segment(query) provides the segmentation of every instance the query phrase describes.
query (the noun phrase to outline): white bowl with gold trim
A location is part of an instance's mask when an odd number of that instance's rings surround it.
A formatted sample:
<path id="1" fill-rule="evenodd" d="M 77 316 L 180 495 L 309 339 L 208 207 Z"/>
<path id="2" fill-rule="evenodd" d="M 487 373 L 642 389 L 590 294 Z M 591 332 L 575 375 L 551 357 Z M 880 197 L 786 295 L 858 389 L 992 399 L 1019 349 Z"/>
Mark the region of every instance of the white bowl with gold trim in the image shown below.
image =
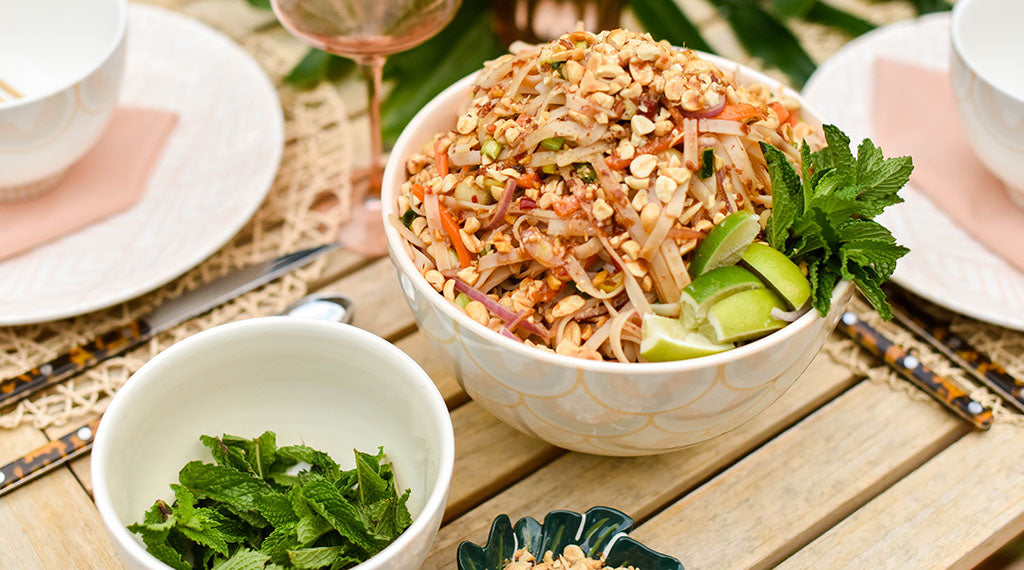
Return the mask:
<path id="1" fill-rule="evenodd" d="M 0 0 L 0 157 L 0 200 L 13 200 L 35 195 L 55 185 L 70 166 L 83 156 L 96 142 L 108 124 L 116 105 L 124 67 L 127 0 Z"/>
<path id="2" fill-rule="evenodd" d="M 501 420 L 527 434 L 568 449 L 603 455 L 630 456 L 668 452 L 710 439 L 742 424 L 772 404 L 804 371 L 830 334 L 853 291 L 848 282 L 839 283 L 833 294 L 832 309 L 825 319 L 812 310 L 781 330 L 759 340 L 727 352 L 691 360 L 663 363 L 636 363 L 594 362 L 537 350 L 493 332 L 474 321 L 436 292 L 417 271 L 397 230 L 386 220 L 395 213 L 398 192 L 407 177 L 404 163 L 438 132 L 453 129 L 459 112 L 469 103 L 472 75 L 447 88 L 419 112 L 408 125 L 394 147 L 384 173 L 382 196 L 387 246 L 405 296 L 421 329 L 448 359 L 468 394 Z M 778 81 L 723 58 L 704 55 L 722 68 L 735 70 L 738 80 L 776 86 Z M 812 123 L 821 123 L 804 102 L 803 118 Z M 779 86 L 787 95 L 799 98 L 795 91 Z"/>

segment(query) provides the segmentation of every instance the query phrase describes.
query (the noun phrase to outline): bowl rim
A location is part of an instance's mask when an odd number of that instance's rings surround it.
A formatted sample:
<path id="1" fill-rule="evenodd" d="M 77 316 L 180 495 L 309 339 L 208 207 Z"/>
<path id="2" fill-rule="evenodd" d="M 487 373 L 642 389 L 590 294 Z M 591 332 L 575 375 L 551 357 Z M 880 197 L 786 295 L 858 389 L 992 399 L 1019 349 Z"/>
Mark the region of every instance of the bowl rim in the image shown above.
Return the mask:
<path id="1" fill-rule="evenodd" d="M 0 111 L 4 111 L 21 108 L 43 100 L 76 86 L 94 73 L 108 62 L 125 42 L 128 18 L 128 0 L 111 0 L 117 12 L 117 28 L 108 46 L 101 56 L 83 73 L 73 76 L 73 79 L 57 87 L 28 96 L 0 102 Z"/>
<path id="2" fill-rule="evenodd" d="M 147 383 L 153 383 L 164 370 L 168 359 L 195 349 L 215 338 L 233 334 L 237 331 L 253 329 L 271 332 L 284 327 L 307 328 L 322 336 L 341 341 L 352 338 L 360 338 L 388 355 L 389 360 L 397 361 L 410 372 L 409 377 L 419 384 L 427 387 L 428 397 L 420 403 L 428 409 L 431 421 L 441 434 L 437 476 L 421 511 L 410 526 L 390 544 L 378 553 L 354 568 L 362 570 L 385 568 L 422 533 L 431 531 L 427 527 L 436 514 L 445 508 L 454 467 L 454 434 L 450 416 L 444 400 L 430 376 L 405 352 L 378 336 L 352 325 L 285 316 L 269 316 L 242 320 L 213 327 L 190 336 L 165 349 L 141 366 L 115 395 L 102 420 L 95 436 L 90 471 L 93 483 L 94 502 L 104 524 L 118 546 L 125 550 L 134 558 L 155 568 L 165 566 L 138 542 L 116 514 L 107 483 L 107 463 L 113 459 L 110 440 L 105 434 L 121 420 L 121 416 L 126 413 L 134 394 L 144 391 Z"/>
<path id="3" fill-rule="evenodd" d="M 1020 104 L 1024 104 L 1024 93 L 1016 94 L 1009 92 L 983 72 L 974 58 L 969 56 L 968 52 L 964 48 L 961 29 L 963 25 L 964 14 L 975 4 L 980 0 L 957 0 L 954 5 L 950 15 L 949 25 L 950 43 L 953 54 L 963 62 L 966 69 L 980 80 L 1000 94 Z"/>
<path id="4" fill-rule="evenodd" d="M 460 327 L 466 327 L 499 347 L 532 359 L 556 366 L 563 366 L 589 372 L 638 375 L 691 372 L 740 360 L 749 355 L 767 350 L 784 343 L 822 318 L 813 308 L 793 322 L 779 330 L 745 345 L 719 353 L 686 360 L 652 363 L 646 362 L 626 363 L 610 361 L 593 361 L 540 350 L 505 337 L 471 319 L 431 287 L 415 268 L 409 255 L 405 252 L 402 238 L 389 220 L 394 211 L 400 183 L 391 183 L 392 179 L 405 180 L 405 157 L 415 151 L 417 141 L 412 140 L 414 129 L 430 116 L 445 110 L 449 99 L 468 89 L 480 70 L 477 70 L 449 86 L 431 100 L 414 116 L 403 130 L 392 151 L 386 164 L 382 179 L 381 201 L 386 243 L 393 263 L 400 274 L 407 276 L 413 287 Z M 700 57 L 711 61 L 720 68 L 741 72 L 754 81 L 777 88 L 800 101 L 803 110 L 815 120 L 820 121 L 821 114 L 796 91 L 770 76 L 727 58 L 694 50 Z M 832 292 L 833 312 L 837 300 L 842 298 L 852 284 L 848 281 L 839 281 Z"/>

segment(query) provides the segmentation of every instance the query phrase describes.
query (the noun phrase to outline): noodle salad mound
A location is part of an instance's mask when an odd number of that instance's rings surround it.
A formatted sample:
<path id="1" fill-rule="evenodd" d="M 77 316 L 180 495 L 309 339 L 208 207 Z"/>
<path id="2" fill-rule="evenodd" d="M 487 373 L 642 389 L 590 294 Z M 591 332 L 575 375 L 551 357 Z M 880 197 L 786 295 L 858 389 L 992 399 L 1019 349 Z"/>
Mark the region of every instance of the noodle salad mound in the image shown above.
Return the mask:
<path id="1" fill-rule="evenodd" d="M 730 73 L 688 51 L 622 29 L 593 34 L 577 30 L 554 41 L 488 62 L 474 81 L 471 106 L 460 113 L 454 130 L 441 133 L 407 161 L 408 178 L 399 191 L 397 213 L 390 221 L 402 236 L 412 260 L 427 282 L 474 320 L 500 334 L 540 349 L 586 359 L 631 362 L 685 358 L 718 352 L 781 327 L 807 306 L 806 263 L 796 274 L 776 260 L 746 269 L 737 264 L 752 241 L 766 241 L 772 210 L 772 160 L 763 149 L 776 151 L 801 173 L 801 140 L 810 150 L 826 146 L 823 134 L 799 119 L 800 102 L 764 85 L 739 85 Z M 755 291 L 739 308 L 716 310 L 729 293 Z M 790 282 L 778 282 L 773 275 L 782 273 Z M 710 279 L 720 267 L 731 271 Z"/>

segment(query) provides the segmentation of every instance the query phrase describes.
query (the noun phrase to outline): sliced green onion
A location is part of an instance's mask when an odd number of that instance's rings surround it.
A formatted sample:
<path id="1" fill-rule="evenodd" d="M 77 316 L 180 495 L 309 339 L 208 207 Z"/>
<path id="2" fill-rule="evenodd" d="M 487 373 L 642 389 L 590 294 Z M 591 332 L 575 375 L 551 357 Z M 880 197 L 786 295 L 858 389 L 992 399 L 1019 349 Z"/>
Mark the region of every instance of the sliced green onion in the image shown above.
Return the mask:
<path id="1" fill-rule="evenodd" d="M 553 70 L 559 74 L 563 79 L 567 79 L 563 68 L 564 68 L 565 61 L 558 61 L 556 62 L 551 62 L 550 64 Z"/>
<path id="2" fill-rule="evenodd" d="M 597 181 L 597 175 L 592 165 L 588 163 L 577 163 L 574 165 L 577 174 L 584 183 L 591 183 Z"/>
<path id="3" fill-rule="evenodd" d="M 545 139 L 540 142 L 540 145 L 544 148 L 551 151 L 557 151 L 561 149 L 564 143 L 564 137 L 551 137 Z"/>
<path id="4" fill-rule="evenodd" d="M 543 173 L 548 174 L 555 174 L 557 173 L 557 169 L 556 165 L 552 164 L 547 164 L 549 165 L 543 165 L 541 169 Z"/>
<path id="5" fill-rule="evenodd" d="M 502 145 L 493 139 L 487 139 L 482 143 L 481 150 L 481 154 L 487 157 L 495 161 L 502 149 Z"/>
<path id="6" fill-rule="evenodd" d="M 455 299 L 455 303 L 459 305 L 460 307 L 465 308 L 471 300 L 465 293 L 459 293 Z"/>
<path id="7" fill-rule="evenodd" d="M 411 208 L 402 215 L 401 220 L 404 225 L 408 228 L 411 228 L 411 223 L 416 219 L 417 215 Z"/>
<path id="8" fill-rule="evenodd" d="M 699 172 L 699 177 L 703 179 L 708 178 L 714 174 L 715 168 L 715 156 L 713 148 L 707 148 L 702 152 L 701 161 L 701 166 Z"/>

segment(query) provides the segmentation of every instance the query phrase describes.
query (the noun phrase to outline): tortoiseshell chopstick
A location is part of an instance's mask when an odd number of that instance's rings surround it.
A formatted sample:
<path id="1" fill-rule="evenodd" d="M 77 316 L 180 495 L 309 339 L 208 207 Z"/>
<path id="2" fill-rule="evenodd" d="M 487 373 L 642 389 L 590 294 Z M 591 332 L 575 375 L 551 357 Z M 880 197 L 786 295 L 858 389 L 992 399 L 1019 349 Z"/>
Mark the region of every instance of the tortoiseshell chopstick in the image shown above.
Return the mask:
<path id="1" fill-rule="evenodd" d="M 929 395 L 959 416 L 968 421 L 978 429 L 985 430 L 991 427 L 993 419 L 992 410 L 971 397 L 951 379 L 937 375 L 915 356 L 888 338 L 884 334 L 862 320 L 853 311 L 847 311 L 841 316 L 837 329 L 850 337 L 864 348 L 884 360 L 887 364 Z"/>
<path id="2" fill-rule="evenodd" d="M 50 442 L 30 453 L 0 468 L 0 496 L 5 494 L 41 476 L 90 451 L 100 419 L 79 427 L 59 439 Z"/>
<path id="3" fill-rule="evenodd" d="M 912 298 L 900 289 L 892 288 L 889 295 L 895 317 L 901 324 L 969 373 L 979 382 L 990 389 L 1019 411 L 1024 412 L 1024 382 L 1008 373 L 1003 367 L 992 361 L 982 352 L 974 348 L 964 339 L 952 331 L 949 321 L 935 315 L 921 306 L 921 301 Z"/>

